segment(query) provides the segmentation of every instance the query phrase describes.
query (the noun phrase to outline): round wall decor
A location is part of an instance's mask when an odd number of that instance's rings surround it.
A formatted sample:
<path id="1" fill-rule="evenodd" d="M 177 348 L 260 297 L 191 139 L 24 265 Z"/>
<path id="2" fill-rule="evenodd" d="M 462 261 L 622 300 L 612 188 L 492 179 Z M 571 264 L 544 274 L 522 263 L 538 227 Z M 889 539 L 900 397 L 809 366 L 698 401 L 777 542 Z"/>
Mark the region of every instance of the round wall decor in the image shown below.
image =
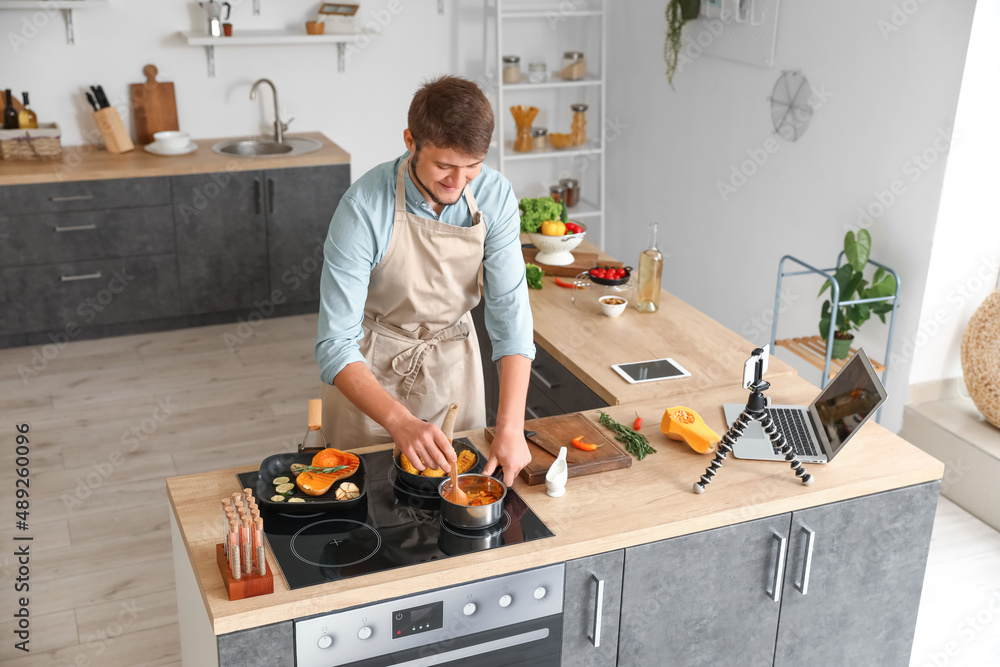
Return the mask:
<path id="1" fill-rule="evenodd" d="M 805 132 L 812 118 L 813 108 L 809 103 L 809 99 L 812 93 L 810 85 L 801 71 L 783 71 L 775 84 L 770 98 L 772 123 L 776 133 L 783 138 L 794 142 Z"/>
<path id="2" fill-rule="evenodd" d="M 963 336 L 961 348 L 961 361 L 965 383 L 970 396 L 978 409 L 990 424 L 1000 428 L 1000 288 L 988 296 L 972 316 Z"/>

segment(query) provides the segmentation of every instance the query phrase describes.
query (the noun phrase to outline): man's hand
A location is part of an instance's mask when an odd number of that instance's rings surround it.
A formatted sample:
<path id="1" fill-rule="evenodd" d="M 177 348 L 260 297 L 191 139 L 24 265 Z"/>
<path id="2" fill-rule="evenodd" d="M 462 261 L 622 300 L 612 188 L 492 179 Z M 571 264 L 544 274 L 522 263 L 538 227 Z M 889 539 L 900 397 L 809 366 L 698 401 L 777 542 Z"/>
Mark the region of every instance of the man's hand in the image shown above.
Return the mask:
<path id="1" fill-rule="evenodd" d="M 509 487 L 513 484 L 519 473 L 531 460 L 531 455 L 522 430 L 516 430 L 500 431 L 498 430 L 490 447 L 490 453 L 483 474 L 492 475 L 498 464 L 503 468 L 504 484 Z"/>
<path id="2" fill-rule="evenodd" d="M 453 446 L 438 426 L 418 419 L 408 412 L 405 418 L 401 419 L 400 423 L 387 430 L 395 443 L 417 469 L 421 471 L 427 468 L 439 468 L 448 473 L 457 457 Z"/>

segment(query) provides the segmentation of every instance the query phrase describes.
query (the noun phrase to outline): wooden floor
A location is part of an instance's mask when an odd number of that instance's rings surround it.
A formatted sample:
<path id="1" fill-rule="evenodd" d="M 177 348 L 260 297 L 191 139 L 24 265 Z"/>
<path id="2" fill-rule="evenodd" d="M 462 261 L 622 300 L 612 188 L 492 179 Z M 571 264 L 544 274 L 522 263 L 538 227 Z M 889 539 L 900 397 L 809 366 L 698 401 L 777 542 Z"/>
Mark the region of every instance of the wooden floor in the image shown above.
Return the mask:
<path id="1" fill-rule="evenodd" d="M 318 397 L 318 373 L 313 356 L 316 316 L 295 316 L 264 321 L 256 327 L 227 325 L 72 343 L 62 347 L 0 349 L 0 408 L 4 443 L 0 450 L 0 508 L 6 518 L 0 523 L 0 612 L 0 664 L 10 667 L 98 664 L 102 667 L 179 664 L 179 645 L 167 506 L 163 478 L 239 464 L 253 464 L 278 451 L 291 450 L 305 431 L 307 399 Z M 912 666 L 1000 664 L 1000 535 L 943 498 L 937 516 Z M 32 535 L 30 568 L 30 655 L 13 648 L 12 589 L 17 570 L 12 548 L 14 535 Z M 14 530 L 14 424 L 27 422 L 31 428 L 31 502 L 28 532 Z"/>

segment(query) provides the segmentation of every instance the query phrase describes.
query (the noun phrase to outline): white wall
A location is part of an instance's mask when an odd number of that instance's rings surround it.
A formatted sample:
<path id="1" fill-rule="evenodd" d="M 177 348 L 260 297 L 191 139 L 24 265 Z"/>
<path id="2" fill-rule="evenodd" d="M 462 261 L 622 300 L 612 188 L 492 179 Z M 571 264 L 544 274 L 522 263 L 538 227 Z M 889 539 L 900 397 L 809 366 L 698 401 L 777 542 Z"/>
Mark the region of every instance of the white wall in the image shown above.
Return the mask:
<path id="1" fill-rule="evenodd" d="M 917 336 L 911 378 L 913 384 L 960 376 L 962 372 L 960 360 L 961 340 L 970 317 L 983 300 L 995 288 L 1000 267 L 1000 200 L 996 198 L 997 156 L 1000 151 L 1000 90 L 995 76 L 1000 70 L 1000 4 L 983 1 L 977 4 L 958 106 L 955 131 L 957 138 L 948 160 L 920 320 L 921 327 Z"/>
<path id="2" fill-rule="evenodd" d="M 767 341 L 779 258 L 788 252 L 820 266 L 832 266 L 846 230 L 857 223 L 859 207 L 867 207 L 897 179 L 905 190 L 872 225 L 873 258 L 897 269 L 903 288 L 895 349 L 916 333 L 944 170 L 947 142 L 954 117 L 975 0 L 901 3 L 897 0 L 853 0 L 833 3 L 781 2 L 775 63 L 771 69 L 705 56 L 697 58 L 675 77 L 676 92 L 669 89 L 663 71 L 664 3 L 622 3 L 610 21 L 609 114 L 625 128 L 609 149 L 609 228 L 618 225 L 625 233 L 608 235 L 608 252 L 627 259 L 641 252 L 648 221 L 661 222 L 661 247 L 667 256 L 663 286 L 753 341 Z M 781 70 L 800 69 L 827 99 L 816 110 L 809 130 L 795 143 L 777 139 L 780 148 L 724 202 L 716 186 L 772 136 L 768 97 Z M 816 334 L 820 302 L 815 297 L 821 281 L 808 278 L 790 284 L 790 310 L 782 316 L 778 338 Z M 911 359 L 903 355 L 892 369 L 883 425 L 898 430 L 907 392 Z M 882 355 L 886 331 L 876 320 L 867 325 L 860 340 L 874 357 Z M 896 17 L 900 29 L 883 34 L 878 21 L 890 21 L 900 3 L 917 8 L 911 16 Z M 914 169 L 913 156 L 927 149 L 937 157 L 925 170 Z M 735 350 L 727 363 L 741 363 L 747 351 Z M 802 372 L 816 382 L 819 374 Z"/>

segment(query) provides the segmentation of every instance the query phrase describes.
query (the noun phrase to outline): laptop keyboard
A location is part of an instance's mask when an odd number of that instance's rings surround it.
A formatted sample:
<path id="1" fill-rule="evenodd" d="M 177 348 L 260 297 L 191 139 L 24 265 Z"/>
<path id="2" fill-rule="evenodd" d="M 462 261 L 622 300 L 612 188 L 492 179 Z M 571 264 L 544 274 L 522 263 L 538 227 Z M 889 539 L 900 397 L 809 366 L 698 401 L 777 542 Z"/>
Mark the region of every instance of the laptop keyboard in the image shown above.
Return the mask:
<path id="1" fill-rule="evenodd" d="M 817 456 L 817 452 L 811 436 L 809 426 L 806 422 L 804 414 L 801 410 L 781 408 L 770 408 L 769 412 L 777 428 L 786 438 L 797 456 Z M 781 454 L 780 449 L 774 447 L 774 454 Z"/>

